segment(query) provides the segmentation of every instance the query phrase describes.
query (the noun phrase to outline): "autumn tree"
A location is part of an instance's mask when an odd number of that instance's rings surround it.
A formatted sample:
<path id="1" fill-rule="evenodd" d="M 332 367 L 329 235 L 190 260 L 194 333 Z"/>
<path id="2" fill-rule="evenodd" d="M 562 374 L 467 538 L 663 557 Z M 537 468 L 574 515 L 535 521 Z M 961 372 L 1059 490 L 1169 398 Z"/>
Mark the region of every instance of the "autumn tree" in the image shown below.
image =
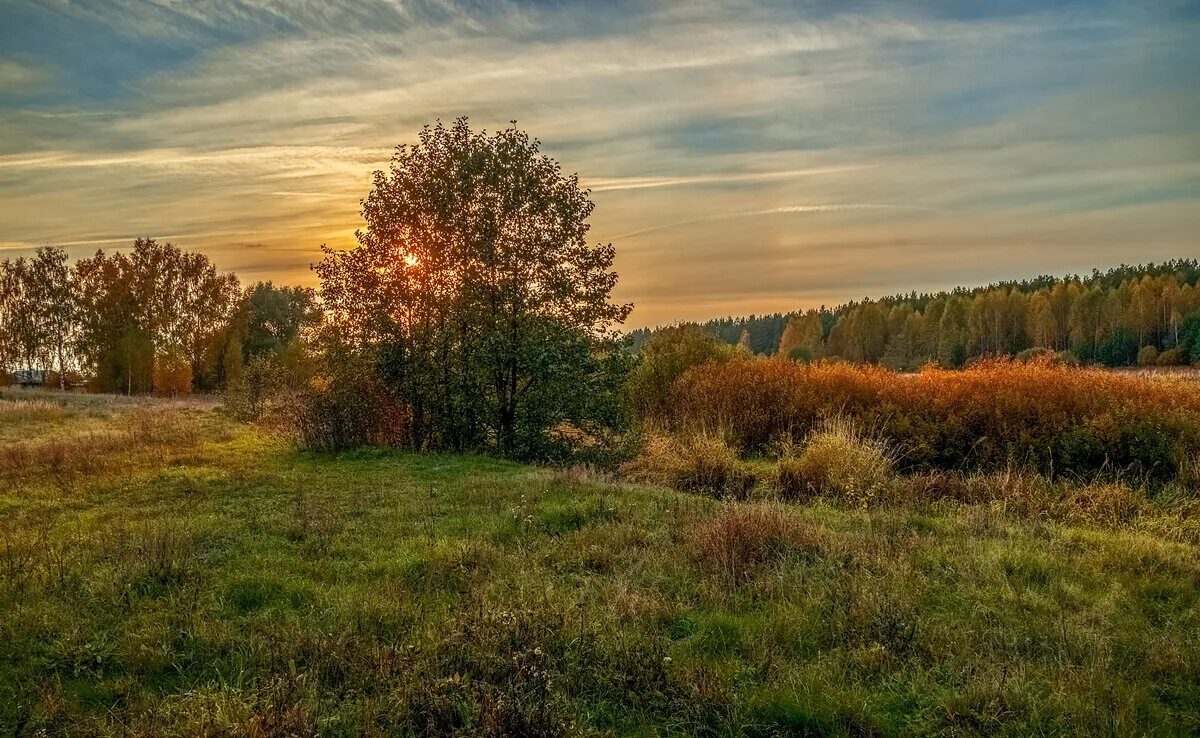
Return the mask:
<path id="1" fill-rule="evenodd" d="M 233 313 L 240 292 L 236 276 L 220 274 L 206 256 L 148 238 L 138 238 L 129 254 L 97 252 L 93 257 L 82 259 L 75 265 L 75 289 L 79 321 L 79 334 L 76 346 L 80 356 L 93 375 L 95 385 L 103 390 L 131 393 L 153 391 L 157 364 L 162 364 L 160 385 L 169 386 L 172 393 L 180 391 L 185 364 L 191 389 L 213 389 L 211 360 L 213 344 L 220 338 Z"/>
<path id="2" fill-rule="evenodd" d="M 0 350 L 4 355 L 7 364 L 29 370 L 45 366 L 45 338 L 39 318 L 39 309 L 32 286 L 32 273 L 30 261 L 24 257 L 13 260 L 6 260 L 0 264 Z"/>
<path id="3" fill-rule="evenodd" d="M 791 316 L 788 321 L 781 337 L 778 349 L 778 354 L 795 359 L 806 359 L 810 360 L 818 354 L 823 338 L 823 327 L 820 313 L 814 310 L 809 310 L 802 314 Z"/>
<path id="4" fill-rule="evenodd" d="M 592 202 L 575 175 L 564 175 L 559 164 L 541 153 L 539 143 L 514 126 L 489 134 L 471 129 L 464 117 L 449 125 L 425 126 L 416 145 L 399 147 L 387 172 L 378 172 L 361 210 L 367 227 L 357 233 L 358 245 L 345 253 L 330 250 L 315 268 L 321 279 L 321 295 L 338 340 L 370 358 L 409 405 L 410 443 L 459 449 L 491 445 L 505 455 L 536 455 L 552 429 L 563 422 L 578 423 L 591 411 L 583 400 L 598 387 L 605 363 L 618 354 L 608 341 L 631 307 L 609 301 L 617 276 L 612 270 L 614 249 L 587 241 Z"/>
<path id="5" fill-rule="evenodd" d="M 154 353 L 152 338 L 140 319 L 143 311 L 139 303 L 139 293 L 135 286 L 136 276 L 132 262 L 126 255 L 116 252 L 110 254 L 100 250 L 92 257 L 81 259 L 75 264 L 75 278 L 79 325 L 76 348 L 81 364 L 91 378 L 90 383 L 94 390 L 131 394 L 151 391 Z"/>
<path id="6" fill-rule="evenodd" d="M 673 384 L 689 368 L 706 363 L 727 361 L 735 355 L 735 349 L 708 330 L 694 323 L 685 323 L 660 329 L 647 341 L 640 354 L 638 362 L 631 372 L 627 383 L 627 396 L 634 414 L 642 418 L 661 417 L 665 412 Z"/>
<path id="7" fill-rule="evenodd" d="M 28 279 L 28 288 L 39 339 L 42 343 L 42 354 L 49 357 L 57 369 L 58 384 L 60 389 L 67 389 L 67 373 L 76 326 L 76 304 L 67 253 L 60 248 L 44 247 L 39 249 L 30 264 Z"/>

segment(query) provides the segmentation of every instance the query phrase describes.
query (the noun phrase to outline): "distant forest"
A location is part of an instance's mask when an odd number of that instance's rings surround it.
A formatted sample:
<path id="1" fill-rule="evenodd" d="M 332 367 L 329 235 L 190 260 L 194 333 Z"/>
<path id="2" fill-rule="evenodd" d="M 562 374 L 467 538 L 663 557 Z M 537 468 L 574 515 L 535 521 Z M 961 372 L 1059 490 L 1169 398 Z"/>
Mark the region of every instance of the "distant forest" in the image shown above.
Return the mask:
<path id="1" fill-rule="evenodd" d="M 1065 360 L 1114 366 L 1186 364 L 1200 359 L 1200 262 L 1192 258 L 1094 271 L 1089 276 L 1046 276 L 936 293 L 907 293 L 800 312 L 718 318 L 701 324 L 724 341 L 760 355 L 784 354 L 798 360 L 833 359 L 882 365 L 896 370 L 914 370 L 932 361 L 953 369 L 979 357 L 1016 356 L 1055 352 Z M 657 329 L 637 329 L 630 334 L 636 352 Z"/>
<path id="2" fill-rule="evenodd" d="M 83 386 L 97 392 L 177 394 L 221 390 L 235 382 L 251 359 L 283 353 L 305 329 L 318 325 L 321 316 L 315 289 L 277 286 L 263 281 L 243 289 L 235 275 L 219 273 L 206 256 L 148 238 L 138 238 L 127 253 L 101 251 L 71 264 L 63 248 L 41 247 L 33 257 L 0 261 L 0 386 L 14 381 L 66 389 Z"/>

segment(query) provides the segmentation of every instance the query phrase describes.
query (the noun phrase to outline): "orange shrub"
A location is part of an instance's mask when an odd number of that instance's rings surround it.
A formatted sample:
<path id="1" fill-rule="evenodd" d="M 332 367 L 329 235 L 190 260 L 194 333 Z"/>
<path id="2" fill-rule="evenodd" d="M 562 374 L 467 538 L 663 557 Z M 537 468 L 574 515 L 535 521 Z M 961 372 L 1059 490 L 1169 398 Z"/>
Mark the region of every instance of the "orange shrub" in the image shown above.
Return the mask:
<path id="1" fill-rule="evenodd" d="M 1180 461 L 1200 446 L 1200 394 L 1182 381 L 1150 379 L 1126 373 L 1058 366 L 1043 362 L 988 361 L 958 372 L 930 368 L 912 376 L 874 367 L 827 363 L 804 365 L 778 358 L 748 359 L 688 369 L 675 383 L 665 416 L 657 419 L 671 429 L 724 434 L 745 452 L 765 451 L 773 441 L 802 439 L 825 419 L 840 414 L 871 430 L 899 451 L 901 465 L 909 469 L 1003 469 L 1015 464 L 1047 473 L 1122 471 L 1163 479 L 1175 476 Z"/>

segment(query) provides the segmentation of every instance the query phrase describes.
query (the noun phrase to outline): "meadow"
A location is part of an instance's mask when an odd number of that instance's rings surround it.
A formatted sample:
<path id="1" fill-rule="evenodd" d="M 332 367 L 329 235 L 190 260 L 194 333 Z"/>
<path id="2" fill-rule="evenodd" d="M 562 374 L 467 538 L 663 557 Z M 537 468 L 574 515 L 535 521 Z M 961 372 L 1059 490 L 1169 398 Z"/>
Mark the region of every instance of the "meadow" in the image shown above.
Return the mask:
<path id="1" fill-rule="evenodd" d="M 233 420 L 212 400 L 127 399 L 5 389 L 0 407 L 0 734 L 116 736 L 485 735 L 1179 735 L 1200 733 L 1200 542 L 1195 489 L 1177 480 L 1051 477 L 989 462 L 962 474 L 900 461 L 871 478 L 844 479 L 813 460 L 823 448 L 867 454 L 879 441 L 827 422 L 798 434 L 803 450 L 771 456 L 700 433 L 657 436 L 619 474 L 586 467 L 533 467 L 486 457 L 369 450 L 331 454 L 303 452 L 274 430 Z"/>

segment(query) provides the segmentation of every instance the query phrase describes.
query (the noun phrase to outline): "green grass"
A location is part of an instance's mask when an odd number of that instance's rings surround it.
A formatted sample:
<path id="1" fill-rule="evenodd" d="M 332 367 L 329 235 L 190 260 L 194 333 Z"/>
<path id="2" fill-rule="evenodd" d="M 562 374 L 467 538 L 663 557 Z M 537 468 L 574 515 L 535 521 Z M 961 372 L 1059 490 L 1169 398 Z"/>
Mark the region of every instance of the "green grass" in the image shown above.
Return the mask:
<path id="1" fill-rule="evenodd" d="M 1200 732 L 1200 550 L 1159 532 L 1153 517 L 1106 529 L 1022 519 L 989 507 L 945 502 L 864 510 L 830 504 L 721 503 L 699 496 L 471 456 L 419 456 L 374 452 L 332 456 L 302 455 L 264 431 L 231 423 L 205 403 L 103 403 L 54 395 L 53 407 L 0 413 L 0 440 L 26 448 L 0 471 L 0 735 L 192 735 L 600 734 L 627 735 L 1179 735 Z M 722 551 L 765 528 L 773 524 L 772 539 L 731 564 Z"/>

